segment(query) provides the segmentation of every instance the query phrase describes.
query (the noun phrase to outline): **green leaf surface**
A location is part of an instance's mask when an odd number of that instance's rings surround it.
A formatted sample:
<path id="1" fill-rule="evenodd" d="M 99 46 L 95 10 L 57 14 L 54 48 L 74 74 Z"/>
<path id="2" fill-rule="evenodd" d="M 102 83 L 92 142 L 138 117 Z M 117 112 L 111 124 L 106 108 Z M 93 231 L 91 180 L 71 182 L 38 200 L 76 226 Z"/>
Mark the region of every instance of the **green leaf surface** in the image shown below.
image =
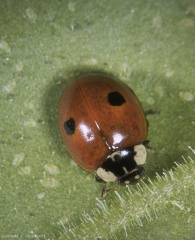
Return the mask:
<path id="1" fill-rule="evenodd" d="M 110 239 L 152 239 L 190 240 L 195 238 L 195 133 L 195 4 L 193 0 L 185 1 L 181 0 L 163 1 L 104 0 L 56 1 L 21 0 L 15 1 L 1 0 L 0 15 L 0 169 L 0 235 L 3 240 L 16 238 L 25 239 Z M 148 158 L 145 167 L 148 172 L 147 176 L 136 185 L 125 187 L 114 187 L 104 198 L 100 200 L 102 185 L 94 181 L 94 173 L 87 173 L 76 165 L 64 147 L 58 129 L 57 111 L 59 98 L 68 80 L 81 73 L 103 73 L 116 77 L 132 88 L 142 103 L 144 110 L 159 111 L 159 114 L 146 116 L 149 122 L 149 139 L 155 151 L 148 151 Z"/>

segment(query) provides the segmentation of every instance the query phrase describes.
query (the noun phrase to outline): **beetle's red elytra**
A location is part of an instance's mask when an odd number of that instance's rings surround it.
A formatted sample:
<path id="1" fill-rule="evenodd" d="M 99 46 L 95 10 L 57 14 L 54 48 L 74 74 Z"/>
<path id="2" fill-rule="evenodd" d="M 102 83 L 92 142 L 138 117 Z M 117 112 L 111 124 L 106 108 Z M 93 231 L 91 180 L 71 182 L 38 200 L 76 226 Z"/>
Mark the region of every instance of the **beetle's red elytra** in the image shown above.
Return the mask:
<path id="1" fill-rule="evenodd" d="M 59 122 L 59 128 L 64 144 L 76 163 L 82 168 L 89 172 L 96 170 L 96 181 L 115 182 L 122 186 L 128 184 L 134 183 L 144 175 L 144 169 L 142 165 L 146 162 L 147 155 L 145 146 L 146 142 L 148 125 L 141 105 L 138 99 L 132 90 L 125 84 L 111 77 L 99 74 L 88 74 L 78 76 L 69 82 L 62 94 L 59 104 L 58 116 Z"/>

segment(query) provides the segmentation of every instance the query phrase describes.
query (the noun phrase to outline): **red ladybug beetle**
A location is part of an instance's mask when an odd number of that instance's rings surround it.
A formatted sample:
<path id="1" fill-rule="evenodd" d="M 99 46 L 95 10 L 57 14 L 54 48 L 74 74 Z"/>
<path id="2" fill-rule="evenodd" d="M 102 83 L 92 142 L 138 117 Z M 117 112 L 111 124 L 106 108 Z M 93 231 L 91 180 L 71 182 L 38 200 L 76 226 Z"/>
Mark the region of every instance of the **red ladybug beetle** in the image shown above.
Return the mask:
<path id="1" fill-rule="evenodd" d="M 97 74 L 90 74 L 86 75 L 80 75 L 68 83 L 60 99 L 58 116 L 59 118 L 59 127 L 64 144 L 75 161 L 80 167 L 89 172 L 96 170 L 96 181 L 115 182 L 122 186 L 137 182 L 144 174 L 144 169 L 142 165 L 146 162 L 146 156 L 147 132 L 148 125 L 141 105 L 139 101 L 132 90 L 123 83 L 108 76 Z"/>

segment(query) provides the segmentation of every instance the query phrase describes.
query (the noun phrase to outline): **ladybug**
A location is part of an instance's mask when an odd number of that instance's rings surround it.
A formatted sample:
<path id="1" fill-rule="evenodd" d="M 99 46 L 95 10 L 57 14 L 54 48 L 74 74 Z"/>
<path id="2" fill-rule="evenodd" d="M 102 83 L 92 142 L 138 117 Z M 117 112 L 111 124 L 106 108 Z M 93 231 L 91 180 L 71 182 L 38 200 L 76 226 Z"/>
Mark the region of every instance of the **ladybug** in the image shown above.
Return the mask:
<path id="1" fill-rule="evenodd" d="M 60 132 L 64 143 L 67 149 L 74 160 L 80 167 L 89 172 L 96 170 L 96 180 L 100 182 L 115 182 L 121 186 L 136 183 L 145 173 L 143 165 L 146 161 L 147 154 L 146 147 L 149 141 L 146 140 L 148 127 L 147 121 L 141 105 L 138 99 L 132 90 L 125 84 L 109 76 L 98 74 L 85 74 L 77 77 L 70 81 L 63 92 L 59 104 L 58 116 Z"/>

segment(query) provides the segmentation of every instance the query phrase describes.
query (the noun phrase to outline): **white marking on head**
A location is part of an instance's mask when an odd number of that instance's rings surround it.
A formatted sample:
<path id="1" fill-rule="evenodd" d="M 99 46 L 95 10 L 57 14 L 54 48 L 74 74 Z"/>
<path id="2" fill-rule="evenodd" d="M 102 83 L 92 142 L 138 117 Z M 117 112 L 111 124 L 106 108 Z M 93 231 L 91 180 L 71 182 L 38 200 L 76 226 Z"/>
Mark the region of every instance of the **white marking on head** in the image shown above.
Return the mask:
<path id="1" fill-rule="evenodd" d="M 125 150 L 121 150 L 113 152 L 109 157 L 110 157 L 113 162 L 115 162 L 117 157 L 119 159 L 126 157 L 127 156 L 129 152 L 128 151 L 124 149 Z"/>
<path id="2" fill-rule="evenodd" d="M 114 182 L 118 179 L 117 178 L 112 172 L 108 171 L 108 172 L 104 170 L 104 169 L 100 167 L 101 168 L 98 168 L 96 172 L 98 176 L 102 179 L 107 182 Z"/>
<path id="3" fill-rule="evenodd" d="M 124 167 L 122 167 L 125 173 L 125 174 L 129 173 L 126 168 L 127 167 L 122 166 Z"/>
<path id="4" fill-rule="evenodd" d="M 110 156 L 111 159 L 114 163 L 118 157 L 119 160 L 121 157 L 121 151 L 115 151 L 117 152 L 113 152 Z"/>
<path id="5" fill-rule="evenodd" d="M 141 176 L 137 175 L 136 174 L 135 179 L 139 179 L 140 177 Z"/>
<path id="6" fill-rule="evenodd" d="M 118 154 L 119 157 L 120 155 L 118 151 L 113 153 L 110 155 L 111 160 L 114 162 L 115 162 L 115 158 Z"/>
<path id="7" fill-rule="evenodd" d="M 134 146 L 134 150 L 136 154 L 134 157 L 134 159 L 138 166 L 139 165 L 143 165 L 146 161 L 147 154 L 145 146 L 142 144 Z"/>

